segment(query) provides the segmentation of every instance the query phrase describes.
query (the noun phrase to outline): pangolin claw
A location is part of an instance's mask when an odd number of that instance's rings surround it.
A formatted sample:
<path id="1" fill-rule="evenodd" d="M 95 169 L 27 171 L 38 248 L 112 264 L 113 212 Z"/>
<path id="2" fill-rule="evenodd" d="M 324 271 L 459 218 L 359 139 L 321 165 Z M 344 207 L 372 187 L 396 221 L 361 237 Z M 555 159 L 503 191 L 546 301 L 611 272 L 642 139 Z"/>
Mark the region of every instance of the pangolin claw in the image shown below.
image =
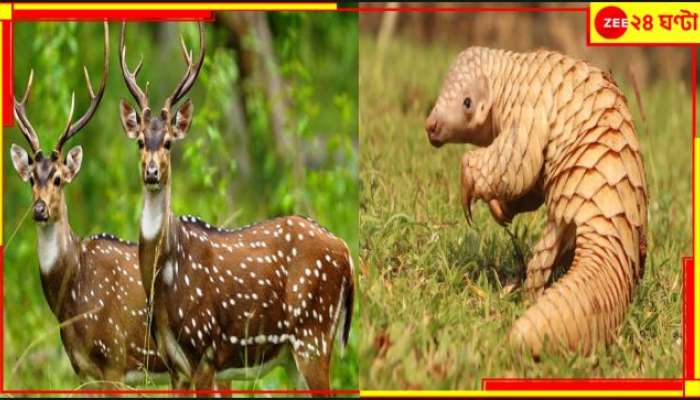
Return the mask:
<path id="1" fill-rule="evenodd" d="M 474 202 L 473 191 L 473 187 L 474 183 L 471 169 L 469 166 L 466 153 L 462 161 L 462 166 L 461 170 L 462 174 L 461 179 L 461 183 L 462 205 L 465 217 L 469 225 L 472 225 L 473 221 L 471 209 L 472 203 Z"/>
<path id="2" fill-rule="evenodd" d="M 506 202 L 501 202 L 495 199 L 492 199 L 488 201 L 489 208 L 493 217 L 499 225 L 506 227 L 512 222 L 513 215 L 511 214 L 508 206 Z"/>
<path id="3" fill-rule="evenodd" d="M 472 226 L 473 222 L 471 207 L 472 199 L 470 198 L 464 198 L 463 201 L 463 208 L 466 220 L 467 220 L 468 225 Z"/>
<path id="4" fill-rule="evenodd" d="M 469 179 L 465 176 L 463 176 L 461 190 L 462 188 L 462 205 L 465 217 L 469 225 L 472 225 L 473 221 L 471 207 L 474 200 L 472 196 L 472 192 L 470 183 Z"/>

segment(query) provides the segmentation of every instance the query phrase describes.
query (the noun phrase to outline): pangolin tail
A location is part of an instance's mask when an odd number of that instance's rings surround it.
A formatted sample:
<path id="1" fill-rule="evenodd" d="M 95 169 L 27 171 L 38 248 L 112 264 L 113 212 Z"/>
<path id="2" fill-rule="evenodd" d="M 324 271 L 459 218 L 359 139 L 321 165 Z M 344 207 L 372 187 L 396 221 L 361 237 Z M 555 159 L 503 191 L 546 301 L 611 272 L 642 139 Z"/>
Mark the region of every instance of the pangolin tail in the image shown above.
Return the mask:
<path id="1" fill-rule="evenodd" d="M 587 354 L 602 345 L 608 344 L 615 338 L 617 330 L 625 316 L 642 271 L 640 266 L 644 256 L 644 239 L 622 215 L 610 218 L 594 217 L 590 222 L 578 228 L 573 262 L 568 272 L 541 295 L 535 302 L 516 322 L 511 331 L 510 340 L 513 345 L 525 349 L 537 358 L 545 349 L 572 350 Z M 630 241 L 637 239 L 636 245 Z"/>

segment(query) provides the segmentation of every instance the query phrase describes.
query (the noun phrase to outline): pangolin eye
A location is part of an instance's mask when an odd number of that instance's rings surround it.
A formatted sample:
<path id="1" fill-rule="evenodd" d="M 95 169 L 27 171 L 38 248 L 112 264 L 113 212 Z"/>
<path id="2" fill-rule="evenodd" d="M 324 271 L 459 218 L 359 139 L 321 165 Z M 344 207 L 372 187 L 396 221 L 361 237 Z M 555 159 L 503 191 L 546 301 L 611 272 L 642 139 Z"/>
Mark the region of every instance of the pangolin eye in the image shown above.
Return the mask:
<path id="1" fill-rule="evenodd" d="M 145 144 L 143 139 L 138 139 L 137 143 L 139 148 L 139 149 L 143 149 Z"/>
<path id="2" fill-rule="evenodd" d="M 463 105 L 465 109 L 469 110 L 471 106 L 471 99 L 470 97 L 466 97 L 463 102 Z"/>
<path id="3" fill-rule="evenodd" d="M 58 177 L 55 177 L 53 182 L 55 186 L 59 186 L 61 183 L 61 178 L 57 176 Z"/>

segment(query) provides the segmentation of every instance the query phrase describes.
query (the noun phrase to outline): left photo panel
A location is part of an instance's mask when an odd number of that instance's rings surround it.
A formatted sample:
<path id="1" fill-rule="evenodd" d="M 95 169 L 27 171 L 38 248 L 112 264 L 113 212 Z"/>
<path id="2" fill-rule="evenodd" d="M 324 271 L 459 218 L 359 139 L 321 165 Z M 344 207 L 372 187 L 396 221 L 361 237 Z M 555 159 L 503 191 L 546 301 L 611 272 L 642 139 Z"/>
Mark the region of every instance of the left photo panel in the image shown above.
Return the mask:
<path id="1" fill-rule="evenodd" d="M 354 265 L 358 265 L 358 65 L 357 13 L 305 13 L 219 12 L 209 21 L 153 22 L 14 22 L 14 127 L 5 129 L 2 142 L 4 273 L 3 388 L 7 390 L 205 390 L 320 394 L 358 390 L 359 299 Z"/>

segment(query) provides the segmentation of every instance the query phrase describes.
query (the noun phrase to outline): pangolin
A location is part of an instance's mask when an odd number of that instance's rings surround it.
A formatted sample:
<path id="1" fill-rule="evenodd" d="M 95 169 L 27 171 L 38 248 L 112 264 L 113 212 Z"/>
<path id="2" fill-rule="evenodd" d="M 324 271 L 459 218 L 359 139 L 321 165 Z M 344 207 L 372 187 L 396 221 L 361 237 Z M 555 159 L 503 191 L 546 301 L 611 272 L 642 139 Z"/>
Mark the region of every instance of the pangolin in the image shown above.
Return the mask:
<path id="1" fill-rule="evenodd" d="M 610 75 L 589 63 L 553 51 L 541 50 L 523 53 L 472 46 L 460 53 L 448 72 L 435 105 L 427 119 L 425 128 L 431 143 L 437 148 L 446 143 L 471 143 L 481 148 L 465 153 L 461 161 L 462 204 L 467 220 L 471 222 L 471 204 L 476 200 L 484 200 L 499 223 L 508 224 L 517 213 L 538 209 L 545 202 L 547 209 L 547 224 L 527 266 L 524 287 L 535 298 L 534 303 L 514 324 L 510 333 L 510 342 L 536 357 L 548 349 L 581 351 L 585 355 L 614 339 L 642 276 L 646 250 L 647 196 L 645 173 L 633 122 L 625 97 Z M 554 265 L 570 263 L 568 270 L 557 282 L 549 283 Z"/>

